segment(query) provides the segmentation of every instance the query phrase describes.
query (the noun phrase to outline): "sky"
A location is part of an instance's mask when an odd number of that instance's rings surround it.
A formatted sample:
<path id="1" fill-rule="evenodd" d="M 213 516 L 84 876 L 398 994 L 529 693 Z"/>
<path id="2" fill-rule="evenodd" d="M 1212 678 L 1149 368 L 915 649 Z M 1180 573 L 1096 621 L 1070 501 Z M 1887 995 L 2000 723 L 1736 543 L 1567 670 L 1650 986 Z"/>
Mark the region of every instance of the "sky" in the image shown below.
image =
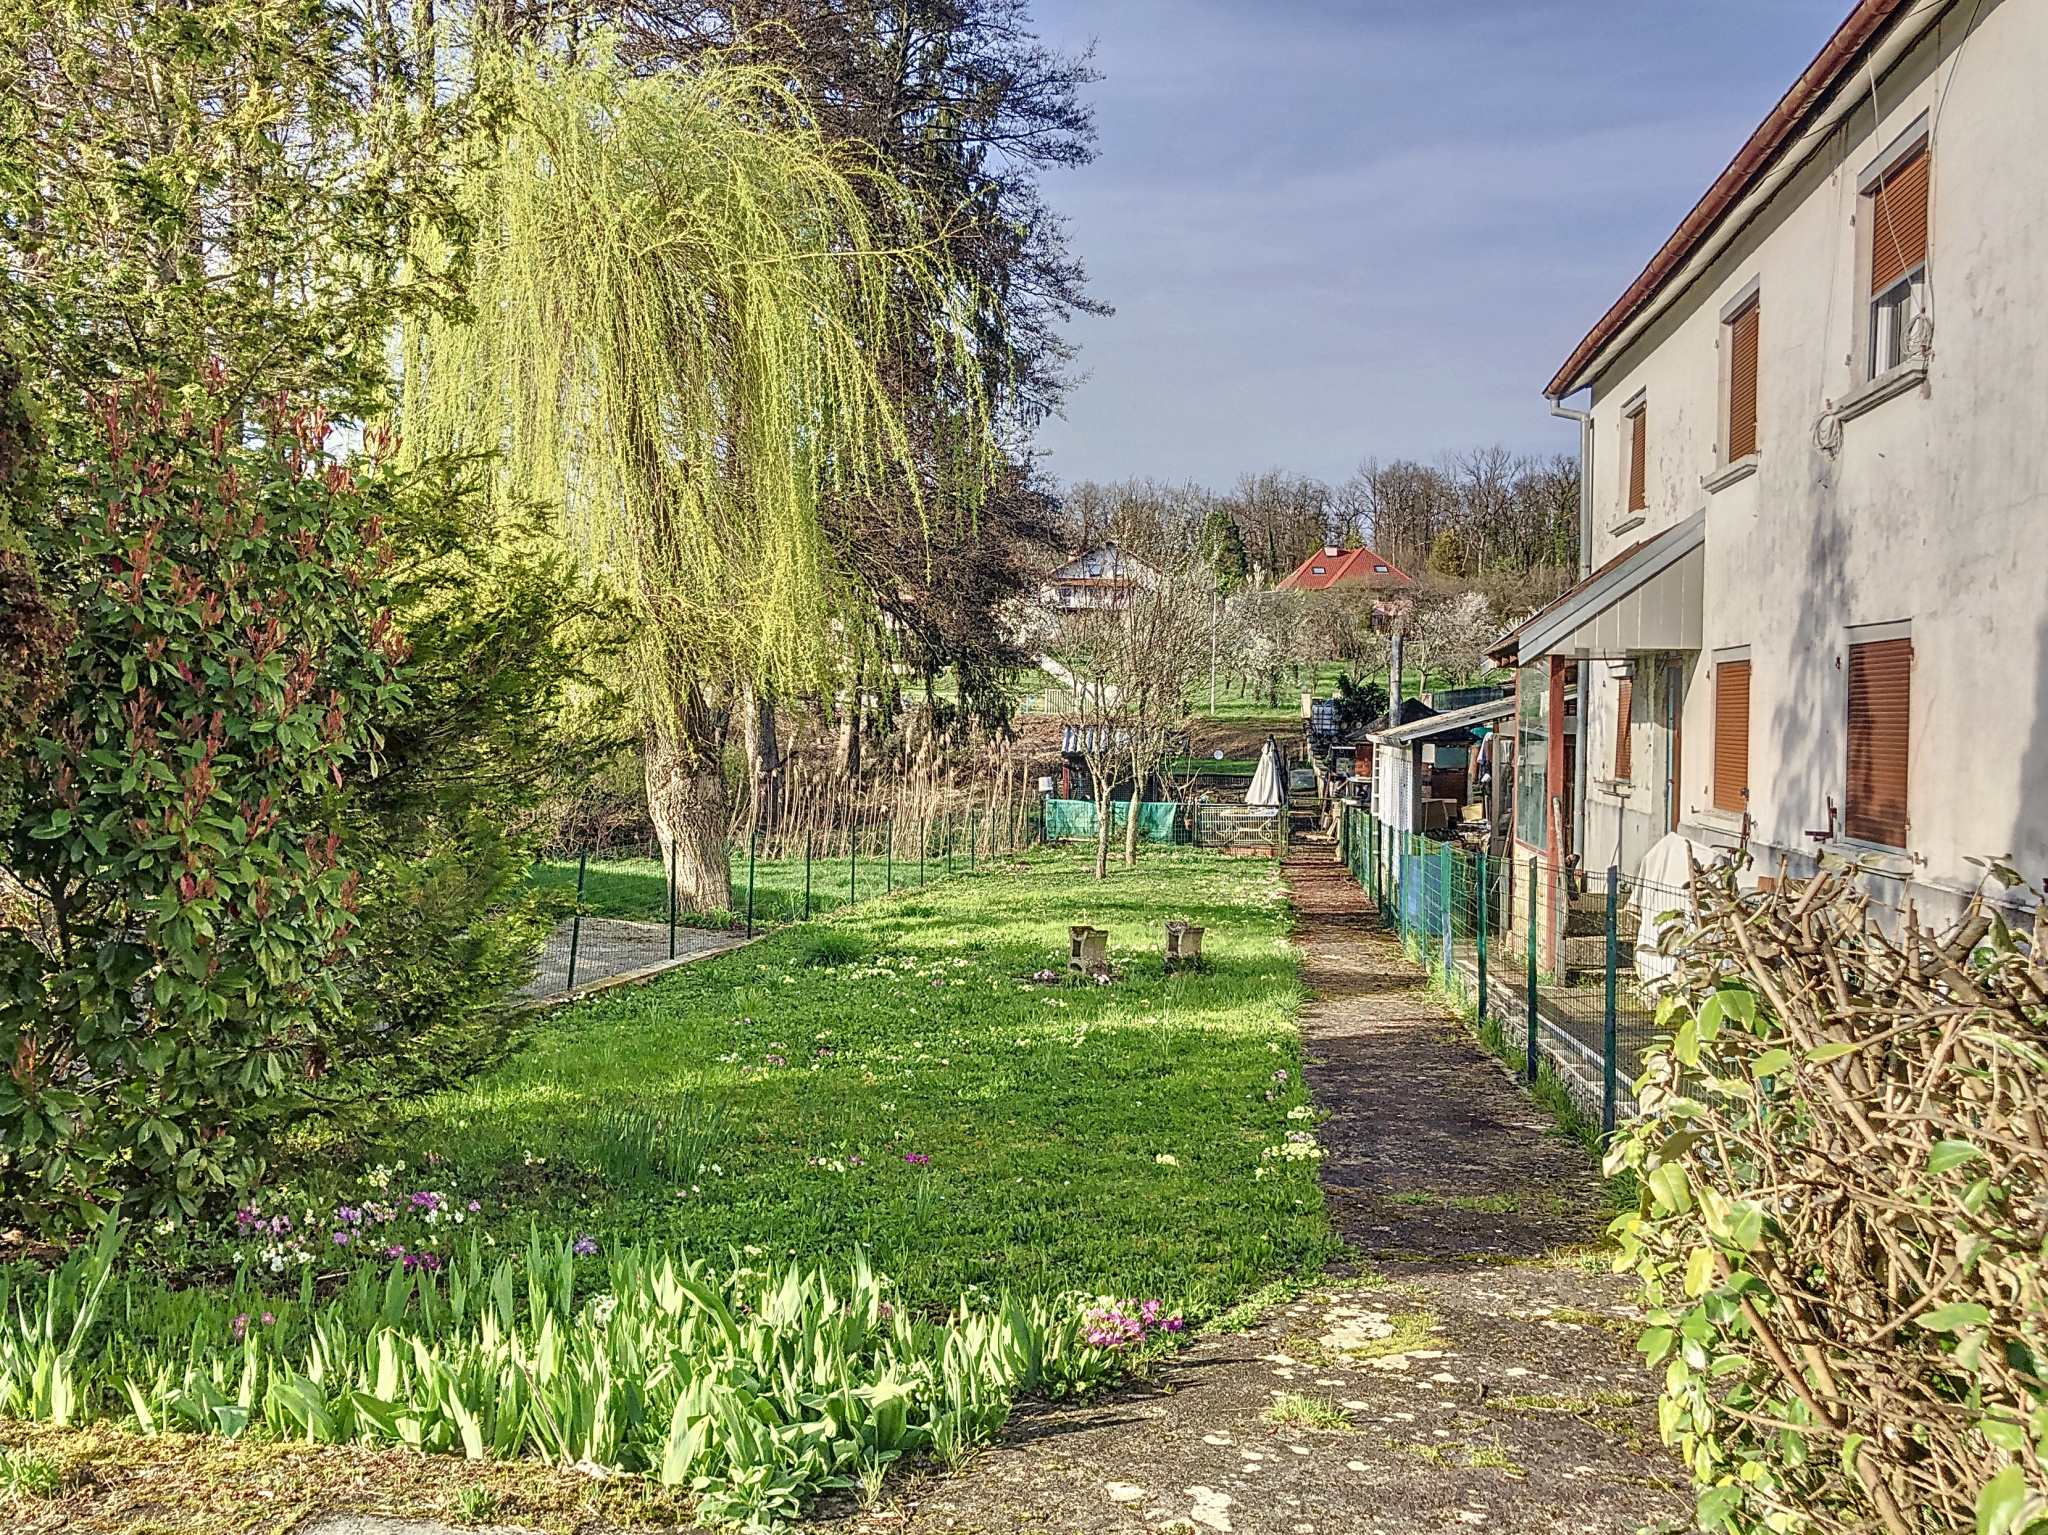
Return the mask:
<path id="1" fill-rule="evenodd" d="M 1520 453 L 1576 452 L 1577 427 L 1551 416 L 1541 391 L 1573 347 L 1638 272 L 1842 20 L 1850 0 L 1033 0 L 1030 11 L 1043 41 L 1068 50 L 1094 46 L 1098 158 L 1083 168 L 1048 172 L 1044 187 L 1111 318 L 1078 317 L 1068 329 L 1080 381 L 1038 436 L 1045 469 L 1061 483 L 1143 477 L 1227 487 L 1240 474 L 1283 468 L 1339 483 L 1367 456 L 1424 458 L 1496 442 Z"/>

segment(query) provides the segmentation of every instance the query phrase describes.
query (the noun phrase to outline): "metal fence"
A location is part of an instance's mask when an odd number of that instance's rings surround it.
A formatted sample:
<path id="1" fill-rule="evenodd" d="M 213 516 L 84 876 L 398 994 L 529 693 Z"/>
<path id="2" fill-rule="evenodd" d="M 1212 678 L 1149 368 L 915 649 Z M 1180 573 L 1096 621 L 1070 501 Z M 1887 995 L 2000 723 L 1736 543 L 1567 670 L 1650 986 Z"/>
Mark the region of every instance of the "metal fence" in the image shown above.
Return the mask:
<path id="1" fill-rule="evenodd" d="M 1338 851 L 1388 927 L 1398 933 L 1408 954 L 1467 1015 L 1497 1024 L 1532 1082 L 1546 1056 L 1578 1100 L 1609 1130 L 1634 1106 L 1633 1084 L 1641 1072 L 1643 1052 L 1657 1034 L 1654 986 L 1669 967 L 1656 950 L 1656 935 L 1675 917 L 1690 914 L 1691 898 L 1686 891 L 1648 885 L 1613 868 L 1587 876 L 1546 866 L 1536 857 L 1515 864 L 1460 845 L 1397 830 L 1357 807 L 1347 807 L 1339 824 Z"/>
<path id="2" fill-rule="evenodd" d="M 780 858 L 764 857 L 764 836 L 758 833 L 727 847 L 734 906 L 730 910 L 684 911 L 678 901 L 674 854 L 653 845 L 580 850 L 573 861 L 544 862 L 536 872 L 543 883 L 574 887 L 572 914 L 544 951 L 529 996 L 558 996 L 605 977 L 679 958 L 852 904 L 922 886 L 954 873 L 970 873 L 1044 839 L 1043 807 L 1025 803 L 1010 811 L 965 810 L 906 825 L 882 815 L 845 824 L 830 840 L 812 835 Z"/>

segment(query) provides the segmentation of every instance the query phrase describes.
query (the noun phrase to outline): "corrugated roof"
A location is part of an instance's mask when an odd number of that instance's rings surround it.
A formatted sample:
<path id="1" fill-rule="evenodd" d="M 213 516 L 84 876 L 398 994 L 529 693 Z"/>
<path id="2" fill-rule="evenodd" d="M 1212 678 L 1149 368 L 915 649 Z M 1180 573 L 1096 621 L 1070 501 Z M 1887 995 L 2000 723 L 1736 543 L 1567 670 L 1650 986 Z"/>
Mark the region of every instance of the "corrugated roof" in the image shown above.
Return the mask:
<path id="1" fill-rule="evenodd" d="M 1370 738 L 1378 744 L 1397 745 L 1434 740 L 1441 736 L 1470 733 L 1471 727 L 1511 717 L 1516 707 L 1516 699 L 1511 696 L 1436 715 L 1432 718 L 1374 733 Z"/>
<path id="2" fill-rule="evenodd" d="M 1340 584 L 1361 584 L 1383 589 L 1413 585 L 1412 579 L 1368 548 L 1346 549 L 1326 545 L 1278 583 L 1278 589 L 1325 590 Z"/>

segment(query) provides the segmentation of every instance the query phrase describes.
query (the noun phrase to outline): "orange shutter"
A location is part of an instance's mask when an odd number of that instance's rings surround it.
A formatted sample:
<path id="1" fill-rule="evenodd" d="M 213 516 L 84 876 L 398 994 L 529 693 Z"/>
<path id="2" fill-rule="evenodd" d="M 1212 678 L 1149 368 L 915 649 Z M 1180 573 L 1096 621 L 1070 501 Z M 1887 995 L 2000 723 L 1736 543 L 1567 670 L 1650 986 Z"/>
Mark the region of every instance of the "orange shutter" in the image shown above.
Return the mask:
<path id="1" fill-rule="evenodd" d="M 1928 241 L 1928 203 L 1930 156 L 1923 150 L 1888 175 L 1871 197 L 1872 229 L 1871 260 L 1871 294 L 1879 295 L 1926 260 Z"/>
<path id="2" fill-rule="evenodd" d="M 1646 468 L 1646 409 L 1637 411 L 1630 419 L 1631 436 L 1629 466 L 1628 510 L 1632 512 L 1647 509 Z"/>
<path id="3" fill-rule="evenodd" d="M 1730 324 L 1731 358 L 1727 459 L 1732 462 L 1757 452 L 1757 393 L 1759 304 L 1753 303 Z"/>
<path id="4" fill-rule="evenodd" d="M 1632 699 L 1632 679 L 1625 678 L 1620 681 L 1616 721 L 1616 742 L 1614 775 L 1617 780 L 1626 781 L 1632 779 L 1632 741 L 1631 737 Z"/>
<path id="5" fill-rule="evenodd" d="M 1848 673 L 1848 746 L 1845 830 L 1851 839 L 1900 848 L 1907 847 L 1908 769 L 1911 639 L 1901 638 L 1850 645 Z"/>
<path id="6" fill-rule="evenodd" d="M 1715 667 L 1715 725 L 1713 747 L 1713 803 L 1717 809 L 1741 813 L 1748 809 L 1750 702 L 1750 661 L 1722 661 Z"/>

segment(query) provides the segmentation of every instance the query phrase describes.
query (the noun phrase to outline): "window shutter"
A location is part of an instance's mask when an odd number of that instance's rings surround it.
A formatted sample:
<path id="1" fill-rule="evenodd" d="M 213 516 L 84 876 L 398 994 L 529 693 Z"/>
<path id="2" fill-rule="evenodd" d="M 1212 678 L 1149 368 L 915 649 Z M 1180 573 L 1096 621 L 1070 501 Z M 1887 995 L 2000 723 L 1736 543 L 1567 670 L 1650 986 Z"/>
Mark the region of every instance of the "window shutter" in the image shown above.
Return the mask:
<path id="1" fill-rule="evenodd" d="M 1731 358 L 1727 458 L 1731 463 L 1757 452 L 1757 393 L 1759 304 L 1753 303 L 1730 324 Z"/>
<path id="2" fill-rule="evenodd" d="M 1928 203 L 1930 156 L 1923 150 L 1892 171 L 1872 195 L 1871 294 L 1881 294 L 1926 260 L 1928 241 Z"/>
<path id="3" fill-rule="evenodd" d="M 1617 780 L 1627 781 L 1632 779 L 1632 679 L 1625 678 L 1620 681 L 1616 721 L 1616 742 L 1614 776 Z"/>
<path id="4" fill-rule="evenodd" d="M 1646 468 L 1646 410 L 1639 410 L 1630 418 L 1631 436 L 1629 464 L 1628 510 L 1632 512 L 1647 509 Z"/>
<path id="5" fill-rule="evenodd" d="M 1907 847 L 1908 761 L 1912 640 L 1901 638 L 1850 645 L 1848 673 L 1848 748 L 1845 832 L 1852 839 L 1898 848 Z"/>
<path id="6" fill-rule="evenodd" d="M 1741 813 L 1748 809 L 1747 793 L 1749 786 L 1750 662 L 1746 660 L 1719 662 L 1715 669 L 1715 725 L 1713 747 L 1713 803 L 1717 809 Z"/>

